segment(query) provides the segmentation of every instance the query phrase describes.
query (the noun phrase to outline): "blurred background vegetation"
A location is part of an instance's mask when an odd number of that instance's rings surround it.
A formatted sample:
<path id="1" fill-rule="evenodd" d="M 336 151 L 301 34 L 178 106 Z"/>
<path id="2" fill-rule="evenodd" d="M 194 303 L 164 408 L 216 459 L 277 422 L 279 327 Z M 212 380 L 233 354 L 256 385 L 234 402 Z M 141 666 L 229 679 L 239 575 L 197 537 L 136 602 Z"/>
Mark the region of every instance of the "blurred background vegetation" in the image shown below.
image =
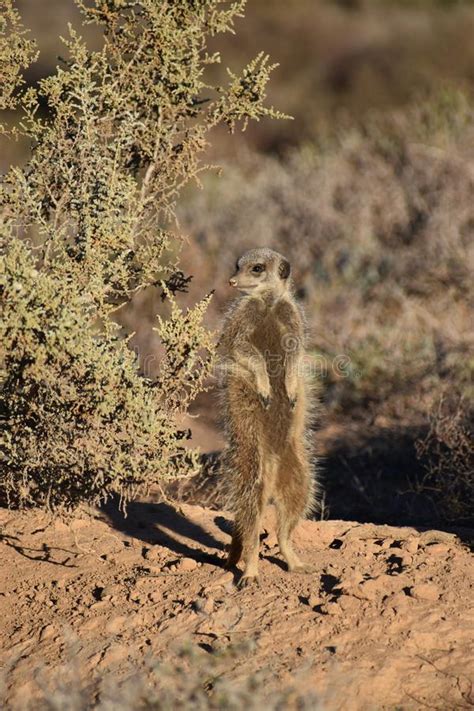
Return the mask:
<path id="1" fill-rule="evenodd" d="M 222 142 L 213 141 L 214 152 L 221 156 L 227 151 L 240 152 L 242 142 L 257 150 L 281 154 L 288 147 L 316 140 L 364 120 L 373 113 L 403 108 L 438 90 L 444 82 L 470 91 L 474 82 L 474 3 L 457 0 L 287 0 L 249 0 L 244 17 L 236 22 L 236 35 L 217 36 L 210 48 L 221 50 L 228 66 L 233 70 L 242 67 L 250 57 L 263 50 L 281 64 L 269 88 L 269 101 L 293 116 L 293 122 L 264 122 L 257 126 L 250 126 L 246 136 L 229 142 L 222 131 Z M 27 80 L 31 84 L 53 71 L 64 49 L 59 38 L 65 35 L 68 21 L 79 26 L 80 15 L 72 0 L 18 0 L 17 4 L 26 26 L 30 28 L 40 51 L 39 60 L 27 71 Z M 101 40 L 94 27 L 88 27 L 84 32 L 89 44 L 99 46 Z M 225 67 L 221 65 L 220 76 L 225 77 Z"/>
<path id="2" fill-rule="evenodd" d="M 474 269 L 474 137 L 472 93 L 474 86 L 474 2 L 444 0 L 249 0 L 245 18 L 237 22 L 235 36 L 214 37 L 212 49 L 221 50 L 229 67 L 236 72 L 261 49 L 280 64 L 269 86 L 268 101 L 294 120 L 261 122 L 234 136 L 219 127 L 211 137 L 208 160 L 223 166 L 222 177 L 211 171 L 204 179 L 205 191 L 187 190 L 180 206 L 181 224 L 189 237 L 182 264 L 200 288 L 189 292 L 189 303 L 200 290 L 217 289 L 208 316 L 209 327 L 216 327 L 230 297 L 226 284 L 236 256 L 250 246 L 267 244 L 281 250 L 294 265 L 295 283 L 308 315 L 311 354 L 325 357 L 330 365 L 338 355 L 347 355 L 349 365 L 342 374 L 329 366 L 320 383 L 325 408 L 317 438 L 325 460 L 326 514 L 370 520 L 428 524 L 439 521 L 465 523 L 472 520 L 473 455 L 472 430 L 474 363 L 472 277 Z M 40 57 L 26 75 L 32 85 L 55 68 L 68 21 L 79 24 L 72 0 L 20 0 L 18 6 L 40 49 Z M 149 327 L 156 311 L 156 295 L 149 293 L 136 298 L 123 317 L 124 328 L 136 332 L 132 344 L 148 364 L 159 346 Z M 212 395 L 205 394 L 194 404 L 192 424 L 195 442 L 210 452 L 220 443 Z M 2 170 L 25 159 L 26 145 L 2 144 L 0 163 Z M 224 80 L 226 66 L 213 67 L 213 80 Z M 100 45 L 100 37 L 90 28 L 88 41 Z M 206 495 L 209 502 L 216 500 L 211 486 Z"/>

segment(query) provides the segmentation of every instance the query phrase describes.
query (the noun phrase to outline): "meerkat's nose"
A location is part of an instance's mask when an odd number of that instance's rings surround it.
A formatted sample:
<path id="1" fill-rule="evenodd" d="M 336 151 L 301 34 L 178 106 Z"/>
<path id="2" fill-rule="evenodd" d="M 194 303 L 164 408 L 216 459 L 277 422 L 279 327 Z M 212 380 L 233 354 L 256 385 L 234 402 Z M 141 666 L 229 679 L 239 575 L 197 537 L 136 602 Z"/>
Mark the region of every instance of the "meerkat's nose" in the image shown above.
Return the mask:
<path id="1" fill-rule="evenodd" d="M 233 277 L 229 279 L 229 285 L 233 287 L 236 287 L 237 285 L 237 280 Z"/>

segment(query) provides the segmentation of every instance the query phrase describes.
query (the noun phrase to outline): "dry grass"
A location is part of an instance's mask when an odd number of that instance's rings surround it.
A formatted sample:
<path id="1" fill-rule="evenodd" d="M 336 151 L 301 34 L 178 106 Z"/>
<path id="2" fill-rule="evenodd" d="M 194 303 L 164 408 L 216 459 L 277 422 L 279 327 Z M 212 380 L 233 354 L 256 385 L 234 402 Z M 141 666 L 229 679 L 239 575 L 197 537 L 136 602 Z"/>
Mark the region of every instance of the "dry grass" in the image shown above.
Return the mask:
<path id="1" fill-rule="evenodd" d="M 270 99 L 278 106 L 295 117 L 294 122 L 269 125 L 257 124 L 250 131 L 249 141 L 260 149 L 281 151 L 285 146 L 295 146 L 319 136 L 321 132 L 333 133 L 335 128 L 352 125 L 354 121 L 364 120 L 373 111 L 389 111 L 396 107 L 406 107 L 444 82 L 460 87 L 473 87 L 472 78 L 474 10 L 472 2 L 459 0 L 338 0 L 294 0 L 290 4 L 277 0 L 254 0 L 248 4 L 245 29 L 239 36 L 226 40 L 226 53 L 236 67 L 242 63 L 249 48 L 263 47 L 280 65 L 270 88 Z"/>
<path id="2" fill-rule="evenodd" d="M 239 711 L 244 708 L 254 711 L 264 708 L 270 711 L 318 711 L 320 706 L 317 694 L 299 683 L 304 677 L 304 671 L 295 677 L 294 685 L 284 685 L 277 690 L 268 691 L 268 673 L 262 671 L 237 679 L 229 679 L 228 674 L 242 656 L 252 653 L 255 644 L 253 640 L 210 653 L 205 652 L 195 645 L 181 643 L 180 649 L 171 653 L 166 661 L 146 660 L 144 665 L 120 682 L 115 674 L 109 673 L 93 681 L 90 675 L 84 674 L 74 660 L 74 641 L 72 637 L 67 644 L 70 661 L 53 669 L 47 668 L 38 669 L 35 678 L 36 691 L 22 701 L 22 711 L 143 711 L 186 711 L 191 708 L 197 711 Z"/>
<path id="3" fill-rule="evenodd" d="M 474 502 L 472 496 L 474 488 L 474 416 L 473 405 L 454 393 L 450 393 L 441 398 L 432 412 L 428 434 L 416 444 L 419 457 L 426 461 L 426 475 L 419 485 L 421 491 L 431 491 L 438 501 L 446 518 L 456 521 L 469 520 L 474 514 Z"/>

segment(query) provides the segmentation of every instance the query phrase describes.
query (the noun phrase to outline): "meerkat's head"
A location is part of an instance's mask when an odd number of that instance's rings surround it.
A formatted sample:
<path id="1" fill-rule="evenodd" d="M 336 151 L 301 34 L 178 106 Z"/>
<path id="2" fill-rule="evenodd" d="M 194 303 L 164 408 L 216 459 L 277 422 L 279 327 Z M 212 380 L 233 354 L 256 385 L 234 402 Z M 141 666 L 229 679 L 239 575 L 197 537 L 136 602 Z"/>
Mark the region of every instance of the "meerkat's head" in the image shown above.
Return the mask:
<path id="1" fill-rule="evenodd" d="M 271 290 L 282 292 L 288 289 L 291 269 L 288 260 L 277 252 L 267 248 L 258 248 L 246 252 L 236 261 L 236 271 L 230 279 L 229 284 L 247 294 Z"/>

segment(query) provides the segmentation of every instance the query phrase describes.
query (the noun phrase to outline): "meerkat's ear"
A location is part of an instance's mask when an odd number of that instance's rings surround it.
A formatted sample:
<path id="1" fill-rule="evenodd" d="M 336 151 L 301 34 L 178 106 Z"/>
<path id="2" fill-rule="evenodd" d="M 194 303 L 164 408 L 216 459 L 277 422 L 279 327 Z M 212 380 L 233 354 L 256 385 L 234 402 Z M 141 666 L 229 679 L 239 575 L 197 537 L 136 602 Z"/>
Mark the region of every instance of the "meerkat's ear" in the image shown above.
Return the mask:
<path id="1" fill-rule="evenodd" d="M 289 261 L 284 258 L 282 258 L 279 265 L 278 270 L 279 275 L 281 279 L 285 280 L 289 277 L 291 269 Z"/>

